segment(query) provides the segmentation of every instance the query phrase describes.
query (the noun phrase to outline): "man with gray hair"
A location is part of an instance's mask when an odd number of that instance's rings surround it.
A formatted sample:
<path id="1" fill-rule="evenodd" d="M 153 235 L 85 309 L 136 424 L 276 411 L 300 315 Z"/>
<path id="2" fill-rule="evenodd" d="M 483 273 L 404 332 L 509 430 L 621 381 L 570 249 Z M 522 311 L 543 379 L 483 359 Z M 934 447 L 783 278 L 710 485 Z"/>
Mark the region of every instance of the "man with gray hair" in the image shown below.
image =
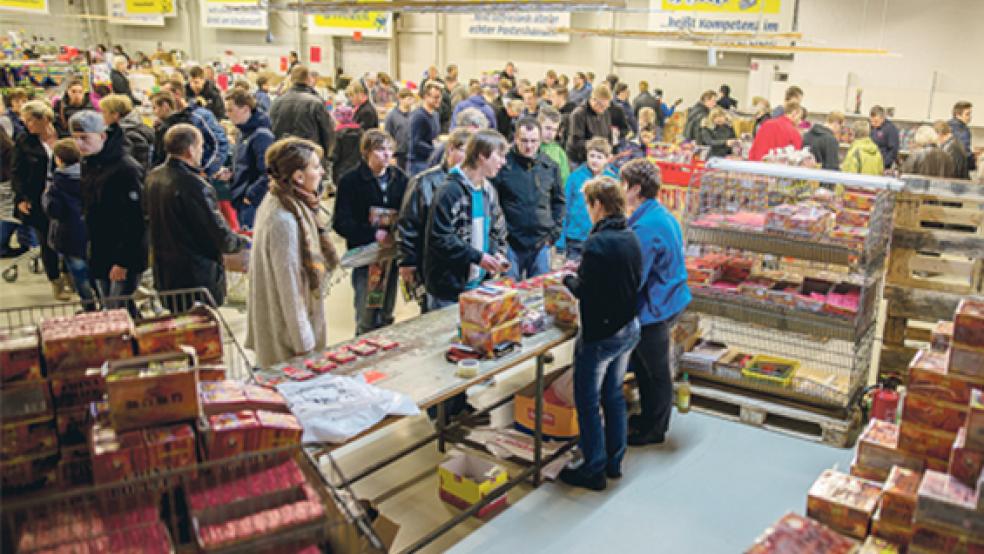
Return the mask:
<path id="1" fill-rule="evenodd" d="M 454 120 L 454 125 L 453 129 L 467 129 L 473 133 L 482 130 L 489 128 L 489 124 L 483 113 L 479 110 L 475 108 L 466 108 L 457 114 Z M 445 157 L 446 143 L 442 143 L 435 148 L 435 150 L 428 161 L 428 166 L 431 168 L 440 164 Z"/>
<path id="2" fill-rule="evenodd" d="M 110 73 L 111 85 L 113 93 L 127 96 L 134 104 L 138 103 L 132 93 L 131 87 L 126 72 L 128 65 L 128 60 L 123 56 L 115 56 L 113 63 L 113 67 Z"/>

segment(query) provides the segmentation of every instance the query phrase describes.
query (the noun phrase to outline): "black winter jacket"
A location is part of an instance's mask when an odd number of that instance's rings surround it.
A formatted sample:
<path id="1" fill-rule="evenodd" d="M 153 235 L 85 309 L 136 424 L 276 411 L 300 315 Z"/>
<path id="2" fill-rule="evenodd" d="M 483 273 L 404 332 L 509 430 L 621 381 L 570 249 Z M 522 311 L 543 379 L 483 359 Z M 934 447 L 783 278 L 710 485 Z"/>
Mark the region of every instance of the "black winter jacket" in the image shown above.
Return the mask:
<path id="1" fill-rule="evenodd" d="M 154 276 L 157 289 L 163 291 L 202 287 L 207 288 L 218 306 L 224 302 L 226 291 L 225 273 L 222 255 L 239 252 L 247 246 L 247 239 L 234 233 L 218 211 L 215 190 L 202 178 L 201 170 L 170 156 L 165 163 L 152 171 L 147 180 L 147 206 L 154 260 Z"/>
<path id="2" fill-rule="evenodd" d="M 951 137 L 947 142 L 942 145 L 943 151 L 949 155 L 953 161 L 953 173 L 947 177 L 961 179 L 969 179 L 968 158 L 966 151 L 961 143 L 955 137 Z"/>
<path id="3" fill-rule="evenodd" d="M 699 138 L 701 123 L 709 114 L 709 110 L 702 102 L 697 102 L 688 112 L 683 134 L 683 139 L 688 140 L 697 141 Z"/>
<path id="4" fill-rule="evenodd" d="M 375 242 L 376 227 L 370 223 L 370 207 L 389 208 L 399 212 L 407 188 L 408 180 L 403 171 L 393 166 L 386 167 L 385 174 L 387 184 L 386 193 L 381 189 L 379 181 L 372 173 L 367 164 L 363 160 L 357 168 L 347 173 L 338 181 L 333 228 L 338 234 L 345 238 L 348 250 Z"/>
<path id="5" fill-rule="evenodd" d="M 87 234 L 82 215 L 82 198 L 80 178 L 81 167 L 76 164 L 71 166 L 55 170 L 52 182 L 43 193 L 42 201 L 44 210 L 50 221 L 47 240 L 50 247 L 61 255 L 85 259 L 87 252 Z"/>
<path id="6" fill-rule="evenodd" d="M 420 277 L 424 275 L 421 265 L 423 261 L 425 232 L 429 213 L 436 195 L 444 185 L 449 171 L 442 165 L 437 165 L 417 175 L 410 180 L 401 208 L 397 226 L 400 255 L 399 266 L 404 267 L 415 267 Z"/>
<path id="7" fill-rule="evenodd" d="M 13 216 L 19 219 L 24 223 L 36 227 L 47 225 L 47 218 L 43 212 L 41 200 L 43 192 L 46 186 L 50 160 L 47 152 L 38 136 L 25 131 L 15 142 L 11 166 L 11 183 L 14 194 L 14 212 Z M 26 215 L 18 212 L 17 204 L 25 200 L 29 202 L 31 206 L 30 213 Z"/>
<path id="8" fill-rule="evenodd" d="M 362 159 L 360 149 L 360 143 L 363 136 L 364 132 L 360 127 L 356 126 L 340 129 L 336 129 L 336 141 L 334 154 L 332 162 L 332 173 L 333 181 L 337 183 L 348 173 L 358 168 Z"/>
<path id="9" fill-rule="evenodd" d="M 733 128 L 729 123 L 711 128 L 704 125 L 699 128 L 698 143 L 703 146 L 711 146 L 709 157 L 725 157 L 731 154 L 731 148 L 727 143 L 728 141 L 737 138 Z"/>
<path id="10" fill-rule="evenodd" d="M 82 159 L 81 183 L 84 205 L 84 212 L 89 241 L 89 270 L 93 278 L 106 279 L 113 265 L 118 265 L 127 269 L 129 273 L 141 273 L 147 268 L 148 256 L 147 231 L 142 202 L 144 170 L 124 149 L 125 140 L 121 131 L 116 129 L 109 132 L 102 151 Z"/>
<path id="11" fill-rule="evenodd" d="M 118 125 L 122 130 L 126 140 L 125 149 L 145 170 L 149 172 L 156 137 L 153 129 L 143 123 L 138 112 L 134 110 L 119 120 Z"/>
<path id="12" fill-rule="evenodd" d="M 445 301 L 457 301 L 459 295 L 466 290 L 472 264 L 479 264 L 484 252 L 471 247 L 472 219 L 471 189 L 464 176 L 456 171 L 448 174 L 444 185 L 437 193 L 428 217 L 423 252 L 423 268 L 427 293 Z M 488 253 L 493 256 L 506 253 L 506 224 L 494 189 L 489 183 L 482 186 L 486 217 L 488 217 L 489 241 Z"/>
<path id="13" fill-rule="evenodd" d="M 930 177 L 937 177 L 941 178 L 946 177 L 954 173 L 953 159 L 938 146 L 934 144 L 923 147 L 915 147 L 910 151 L 909 155 L 903 163 L 901 169 L 902 173 L 922 175 Z"/>
<path id="14" fill-rule="evenodd" d="M 839 142 L 830 129 L 821 124 L 815 124 L 803 135 L 803 147 L 809 147 L 812 154 L 823 169 L 834 170 L 836 171 L 840 169 L 839 149 Z"/>
<path id="15" fill-rule="evenodd" d="M 648 107 L 654 110 L 659 117 L 661 109 L 660 102 L 657 98 L 647 91 L 648 92 L 642 92 L 633 100 L 633 109 L 637 119 L 642 108 Z"/>
<path id="16" fill-rule="evenodd" d="M 601 114 L 596 113 L 591 107 L 589 103 L 574 109 L 570 118 L 570 126 L 567 138 L 567 152 L 572 164 L 577 165 L 585 162 L 586 158 L 585 143 L 593 137 L 602 137 L 612 142 L 611 128 L 613 124 L 610 114 L 608 110 Z"/>
<path id="17" fill-rule="evenodd" d="M 359 124 L 363 131 L 367 131 L 373 129 L 379 129 L 379 120 L 377 111 L 373 104 L 368 100 L 360 105 L 354 114 L 353 118 L 355 122 Z"/>
<path id="18" fill-rule="evenodd" d="M 516 251 L 531 251 L 556 242 L 561 233 L 566 204 L 564 188 L 557 165 L 546 156 L 540 153 L 533 159 L 522 156 L 513 147 L 507 155 L 505 164 L 492 181 L 497 193 L 507 223 L 509 244 Z"/>
<path id="19" fill-rule="evenodd" d="M 587 342 L 602 340 L 612 336 L 636 317 L 638 294 L 642 277 L 642 257 L 640 244 L 634 233 L 628 228 L 625 217 L 613 217 L 600 220 L 594 227 L 585 244 L 577 276 L 569 276 L 564 279 L 564 284 L 580 301 L 582 341 Z"/>
<path id="20" fill-rule="evenodd" d="M 206 80 L 201 92 L 196 93 L 192 88 L 190 84 L 186 84 L 186 97 L 191 103 L 191 99 L 199 99 L 198 104 L 208 109 L 220 121 L 226 118 L 225 106 L 222 94 L 216 86 L 210 81 Z"/>
<path id="21" fill-rule="evenodd" d="M 110 73 L 111 85 L 113 93 L 127 96 L 136 104 L 135 98 L 132 93 L 128 77 L 126 75 L 114 68 Z"/>
<path id="22" fill-rule="evenodd" d="M 313 88 L 305 85 L 295 85 L 284 94 L 276 99 L 271 106 L 270 115 L 274 136 L 278 139 L 288 136 L 294 136 L 310 140 L 323 148 L 325 159 L 331 159 L 335 141 L 334 123 L 321 98 Z"/>
<path id="23" fill-rule="evenodd" d="M 68 95 L 66 92 L 53 107 L 55 115 L 55 127 L 58 134 L 59 138 L 65 138 L 70 136 L 69 121 L 74 114 L 82 111 L 98 109 L 92 104 L 89 93 L 85 93 L 82 104 L 75 106 L 68 103 Z"/>

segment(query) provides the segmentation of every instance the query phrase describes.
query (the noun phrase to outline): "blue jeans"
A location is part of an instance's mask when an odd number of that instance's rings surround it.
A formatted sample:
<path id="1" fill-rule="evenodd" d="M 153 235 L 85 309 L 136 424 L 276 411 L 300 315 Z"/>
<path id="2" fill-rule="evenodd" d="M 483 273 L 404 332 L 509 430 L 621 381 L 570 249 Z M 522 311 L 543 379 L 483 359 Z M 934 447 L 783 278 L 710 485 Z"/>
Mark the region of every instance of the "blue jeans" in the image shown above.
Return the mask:
<path id="1" fill-rule="evenodd" d="M 567 238 L 566 241 L 566 259 L 569 261 L 579 262 L 582 256 L 584 243 L 585 241 Z"/>
<path id="2" fill-rule="evenodd" d="M 575 346 L 574 365 L 574 394 L 580 432 L 579 444 L 584 460 L 582 471 L 589 475 L 596 475 L 607 469 L 614 471 L 620 470 L 627 443 L 627 433 L 626 404 L 622 389 L 623 382 L 631 352 L 640 339 L 640 324 L 634 319 L 612 336 L 598 341 L 586 343 L 579 337 Z M 604 426 L 599 411 L 599 404 L 604 413 Z"/>
<path id="3" fill-rule="evenodd" d="M 384 293 L 383 304 L 381 308 L 367 308 L 369 270 L 368 266 L 356 268 L 352 271 L 352 283 L 354 291 L 354 305 L 356 316 L 356 336 L 392 324 L 394 320 L 393 315 L 396 299 L 398 276 L 398 270 L 394 261 L 389 261 L 390 266 L 384 287 Z"/>
<path id="4" fill-rule="evenodd" d="M 89 277 L 88 267 L 84 258 L 65 256 L 63 258 L 66 267 L 72 279 L 74 287 L 80 298 L 86 311 L 92 311 L 96 310 L 95 299 L 96 296 Z"/>
<path id="5" fill-rule="evenodd" d="M 142 274 L 128 270 L 126 278 L 122 281 L 111 281 L 107 278 L 98 278 L 94 280 L 98 291 L 101 298 L 114 300 L 104 301 L 103 306 L 104 309 L 110 309 L 127 308 L 133 318 L 139 318 L 139 313 L 135 305 L 132 301 L 122 300 L 115 300 L 119 298 L 131 296 L 136 290 Z"/>
<path id="6" fill-rule="evenodd" d="M 516 281 L 527 279 L 550 272 L 550 246 L 546 245 L 538 249 L 527 251 L 516 251 L 510 246 L 507 250 L 507 257 L 511 265 L 510 269 L 505 273 L 508 277 Z"/>
<path id="7" fill-rule="evenodd" d="M 233 204 L 237 212 L 237 219 L 241 229 L 248 230 L 253 228 L 254 224 L 257 207 L 252 204 L 248 205 L 240 201 Z"/>
<path id="8" fill-rule="evenodd" d="M 38 245 L 33 229 L 27 225 L 15 223 L 11 221 L 0 221 L 0 257 L 14 256 L 27 251 L 31 247 Z M 11 238 L 16 234 L 18 240 L 19 246 L 17 250 L 11 249 L 10 244 Z"/>

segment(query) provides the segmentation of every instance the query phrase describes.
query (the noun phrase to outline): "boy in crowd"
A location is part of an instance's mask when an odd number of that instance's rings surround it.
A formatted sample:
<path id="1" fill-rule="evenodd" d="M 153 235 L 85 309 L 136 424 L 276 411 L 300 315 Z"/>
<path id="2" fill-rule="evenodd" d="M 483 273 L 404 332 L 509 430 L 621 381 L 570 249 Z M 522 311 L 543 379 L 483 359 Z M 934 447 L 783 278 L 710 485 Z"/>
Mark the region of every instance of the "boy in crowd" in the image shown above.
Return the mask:
<path id="1" fill-rule="evenodd" d="M 594 137 L 586 143 L 587 160 L 571 173 L 566 181 L 565 193 L 567 210 L 562 233 L 557 245 L 558 249 L 566 250 L 567 260 L 576 261 L 580 259 L 584 242 L 590 233 L 592 225 L 582 190 L 587 182 L 603 175 L 618 178 L 609 166 L 612 150 L 610 143 L 602 137 Z"/>
<path id="2" fill-rule="evenodd" d="M 258 109 L 263 112 L 269 114 L 271 103 L 271 99 L 269 93 L 269 79 L 265 76 L 258 76 L 256 82 L 257 89 L 254 95 Z"/>
<path id="3" fill-rule="evenodd" d="M 562 114 L 552 106 L 543 106 L 538 113 L 537 120 L 541 128 L 541 142 L 540 151 L 557 164 L 560 172 L 561 183 L 566 183 L 571 172 L 570 166 L 564 146 L 558 142 L 558 136 L 562 121 Z"/>
<path id="4" fill-rule="evenodd" d="M 404 88 L 398 92 L 398 103 L 396 107 L 390 110 L 385 119 L 384 124 L 384 130 L 394 138 L 396 145 L 395 157 L 397 165 L 401 170 L 407 171 L 407 159 L 410 141 L 410 113 L 416 98 L 411 90 Z"/>

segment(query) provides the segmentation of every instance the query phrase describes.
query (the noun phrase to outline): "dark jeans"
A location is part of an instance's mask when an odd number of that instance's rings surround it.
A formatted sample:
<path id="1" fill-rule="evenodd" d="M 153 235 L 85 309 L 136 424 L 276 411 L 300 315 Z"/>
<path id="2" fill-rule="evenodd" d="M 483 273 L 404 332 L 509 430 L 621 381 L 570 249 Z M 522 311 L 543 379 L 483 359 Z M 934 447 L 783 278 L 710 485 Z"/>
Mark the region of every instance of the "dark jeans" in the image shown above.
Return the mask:
<path id="1" fill-rule="evenodd" d="M 49 281 L 54 281 L 59 279 L 61 275 L 60 266 L 60 261 L 57 252 L 48 245 L 48 230 L 49 226 L 47 218 L 40 224 L 31 225 L 34 229 L 37 237 L 40 243 L 42 263 L 47 277 Z"/>
<path id="2" fill-rule="evenodd" d="M 673 317 L 666 321 L 642 326 L 640 342 L 632 353 L 630 367 L 635 374 L 640 397 L 641 410 L 639 431 L 645 433 L 652 431 L 659 433 L 666 433 L 670 422 L 673 400 L 673 385 L 670 364 L 671 332 L 677 318 Z"/>
<path id="3" fill-rule="evenodd" d="M 548 245 L 537 249 L 526 251 L 519 251 L 515 250 L 510 246 L 507 250 L 507 257 L 511 265 L 506 275 L 516 281 L 527 279 L 550 272 L 550 246 Z"/>
<path id="4" fill-rule="evenodd" d="M 565 241 L 566 247 L 566 260 L 575 262 L 579 262 L 582 256 L 584 243 L 585 241 L 567 238 Z"/>
<path id="5" fill-rule="evenodd" d="M 352 283 L 354 290 L 354 304 L 356 315 L 356 334 L 360 335 L 392 324 L 394 320 L 393 313 L 395 307 L 398 281 L 398 271 L 395 261 L 389 261 L 390 265 L 385 284 L 383 304 L 381 308 L 366 308 L 367 301 L 369 270 L 368 266 L 356 268 L 352 271 Z"/>
<path id="6" fill-rule="evenodd" d="M 580 433 L 579 444 L 584 460 L 583 471 L 590 475 L 598 474 L 605 470 L 620 471 L 622 459 L 626 450 L 627 436 L 626 404 L 622 386 L 631 351 L 639 341 L 640 331 L 638 320 L 634 319 L 612 336 L 602 340 L 585 343 L 579 336 L 575 346 L 574 363 L 574 394 Z M 599 405 L 604 413 L 604 425 L 599 412 Z"/>
<path id="7" fill-rule="evenodd" d="M 253 204 L 248 205 L 240 201 L 232 203 L 237 213 L 237 219 L 241 229 L 253 229 L 257 207 Z"/>
<path id="8" fill-rule="evenodd" d="M 136 290 L 140 282 L 141 274 L 136 272 L 128 271 L 126 279 L 122 281 L 111 281 L 107 278 L 98 278 L 94 280 L 100 296 L 103 299 L 112 299 L 105 301 L 103 307 L 106 309 L 116 309 L 125 307 L 133 318 L 139 318 L 139 313 L 134 303 L 130 300 L 117 300 L 117 299 L 131 296 Z"/>
<path id="9" fill-rule="evenodd" d="M 64 256 L 64 260 L 66 268 L 71 276 L 75 289 L 79 296 L 86 311 L 93 311 L 97 308 L 95 302 L 96 295 L 90 280 L 87 264 L 85 258 L 80 258 L 68 256 Z"/>
<path id="10" fill-rule="evenodd" d="M 0 257 L 12 257 L 26 252 L 29 248 L 38 244 L 32 228 L 26 225 L 15 223 L 11 221 L 0 221 Z M 15 250 L 10 247 L 11 238 L 16 234 L 18 241 L 18 249 Z"/>

